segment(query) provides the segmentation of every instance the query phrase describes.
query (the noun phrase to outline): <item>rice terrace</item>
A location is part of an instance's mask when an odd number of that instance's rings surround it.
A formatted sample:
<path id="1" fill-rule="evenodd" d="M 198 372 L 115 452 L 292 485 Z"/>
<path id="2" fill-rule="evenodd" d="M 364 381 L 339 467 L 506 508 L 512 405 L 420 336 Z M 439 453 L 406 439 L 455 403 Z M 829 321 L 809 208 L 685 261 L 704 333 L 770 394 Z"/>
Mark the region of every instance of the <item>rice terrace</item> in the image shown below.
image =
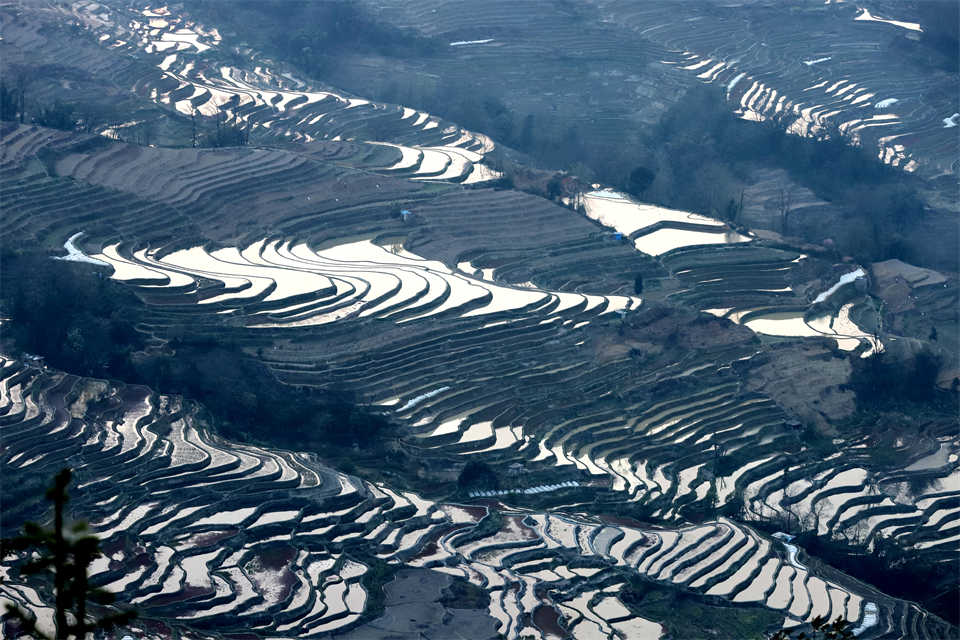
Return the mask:
<path id="1" fill-rule="evenodd" d="M 456 640 L 633 640 L 837 638 L 930 640 L 960 638 L 960 299 L 960 133 L 959 4 L 954 0 L 329 0 L 186 0 L 170 5 L 130 0 L 0 0 L 0 638 Z"/>

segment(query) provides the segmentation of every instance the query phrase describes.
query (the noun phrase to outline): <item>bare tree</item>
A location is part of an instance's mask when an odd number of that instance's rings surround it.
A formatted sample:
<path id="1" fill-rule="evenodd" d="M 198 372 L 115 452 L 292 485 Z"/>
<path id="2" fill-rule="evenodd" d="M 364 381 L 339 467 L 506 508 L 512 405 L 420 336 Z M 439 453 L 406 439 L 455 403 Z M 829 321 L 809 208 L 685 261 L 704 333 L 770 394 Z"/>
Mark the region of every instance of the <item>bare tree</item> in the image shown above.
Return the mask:
<path id="1" fill-rule="evenodd" d="M 777 201 L 777 206 L 780 217 L 782 233 L 787 234 L 788 230 L 789 215 L 790 215 L 793 202 L 793 193 L 792 184 L 785 182 L 781 182 L 778 192 Z"/>
<path id="2" fill-rule="evenodd" d="M 25 121 L 26 88 L 30 81 L 30 77 L 25 69 L 19 69 L 16 73 L 16 81 L 19 103 L 19 121 L 22 125 Z"/>
<path id="3" fill-rule="evenodd" d="M 803 490 L 803 486 L 798 486 L 795 490 L 791 491 L 791 488 L 797 483 L 792 483 L 784 488 L 784 498 L 781 504 L 782 504 L 785 511 L 789 514 L 788 521 L 788 525 L 792 522 L 799 530 L 801 527 L 801 519 L 798 513 L 795 511 L 794 498 L 800 494 Z M 789 527 L 787 532 L 790 532 Z"/>
<path id="4" fill-rule="evenodd" d="M 192 147 L 198 147 L 198 136 L 196 122 L 196 108 L 191 109 L 192 144 Z"/>
<path id="5" fill-rule="evenodd" d="M 822 500 L 813 503 L 811 512 L 814 517 L 814 532 L 818 534 L 821 525 L 823 516 L 826 506 L 826 501 Z"/>

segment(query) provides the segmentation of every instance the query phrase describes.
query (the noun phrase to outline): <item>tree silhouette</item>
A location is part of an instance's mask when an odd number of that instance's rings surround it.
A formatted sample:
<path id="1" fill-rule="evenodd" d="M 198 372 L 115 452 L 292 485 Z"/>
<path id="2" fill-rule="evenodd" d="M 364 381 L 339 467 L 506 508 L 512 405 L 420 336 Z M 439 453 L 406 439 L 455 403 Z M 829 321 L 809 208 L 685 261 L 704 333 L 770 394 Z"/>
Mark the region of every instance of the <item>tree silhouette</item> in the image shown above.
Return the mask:
<path id="1" fill-rule="evenodd" d="M 458 478 L 458 487 L 463 490 L 476 489 L 495 489 L 499 488 L 499 481 L 497 475 L 490 466 L 485 463 L 473 461 L 467 464 L 461 472 Z"/>
<path id="2" fill-rule="evenodd" d="M 641 198 L 652 184 L 656 176 L 655 171 L 642 166 L 638 166 L 633 169 L 629 175 L 627 186 L 627 191 Z"/>
<path id="3" fill-rule="evenodd" d="M 65 506 L 69 499 L 67 490 L 72 474 L 66 467 L 55 476 L 53 483 L 46 493 L 46 498 L 54 504 L 54 527 L 45 527 L 33 522 L 26 522 L 23 535 L 1 542 L 0 547 L 0 558 L 30 550 L 34 550 L 18 568 L 21 575 L 49 576 L 52 572 L 55 606 L 55 635 L 53 639 L 37 630 L 37 618 L 33 613 L 14 604 L 7 604 L 8 618 L 15 622 L 18 628 L 13 637 L 27 635 L 48 640 L 65 640 L 70 637 L 85 638 L 87 633 L 109 630 L 128 623 L 136 617 L 136 611 L 130 610 L 111 613 L 96 619 L 87 614 L 88 601 L 98 605 L 108 605 L 113 603 L 115 595 L 102 589 L 90 587 L 87 572 L 92 561 L 102 555 L 99 548 L 100 542 L 84 521 L 65 522 Z"/>

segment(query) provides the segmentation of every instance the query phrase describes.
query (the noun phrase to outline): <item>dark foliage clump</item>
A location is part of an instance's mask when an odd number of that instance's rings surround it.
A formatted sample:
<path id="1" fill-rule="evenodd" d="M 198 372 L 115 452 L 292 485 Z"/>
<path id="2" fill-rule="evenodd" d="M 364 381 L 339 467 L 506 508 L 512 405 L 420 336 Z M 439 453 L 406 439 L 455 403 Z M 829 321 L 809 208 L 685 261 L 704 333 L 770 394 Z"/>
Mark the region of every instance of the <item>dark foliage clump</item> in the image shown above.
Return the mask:
<path id="1" fill-rule="evenodd" d="M 143 346 L 142 336 L 135 330 L 136 315 L 132 312 L 140 305 L 138 299 L 128 290 L 109 280 L 103 270 L 92 270 L 34 254 L 18 255 L 8 251 L 0 255 L 0 291 L 2 295 L 3 309 L 12 321 L 4 330 L 5 337 L 12 338 L 23 351 L 44 356 L 50 365 L 80 375 L 128 377 L 133 373 L 131 354 Z"/>
<path id="2" fill-rule="evenodd" d="M 920 41 L 916 42 L 901 37 L 894 41 L 897 47 L 906 51 L 910 58 L 922 64 L 955 73 L 960 69 L 960 59 L 957 55 L 960 46 L 960 4 L 953 0 L 925 0 L 916 4 L 916 12 L 922 29 Z"/>
<path id="3" fill-rule="evenodd" d="M 20 100 L 21 94 L 20 90 L 10 87 L 5 83 L 0 83 L 0 120 L 8 121 L 12 121 L 17 119 L 20 112 Z"/>
<path id="4" fill-rule="evenodd" d="M 472 461 L 467 464 L 461 472 L 458 478 L 458 487 L 462 490 L 491 489 L 495 489 L 499 488 L 499 481 L 497 475 L 490 466 L 482 462 Z"/>
<path id="5" fill-rule="evenodd" d="M 46 127 L 64 130 L 73 130 L 77 124 L 77 118 L 71 105 L 57 101 L 50 105 L 39 106 L 33 120 L 34 124 Z"/>
<path id="6" fill-rule="evenodd" d="M 887 407 L 906 402 L 913 403 L 929 402 L 937 395 L 936 382 L 941 363 L 939 357 L 925 349 L 913 355 L 912 361 L 898 361 L 884 352 L 878 352 L 865 359 L 854 361 L 854 367 L 849 384 L 856 394 L 858 405 L 867 408 Z"/>
<path id="7" fill-rule="evenodd" d="M 386 419 L 357 405 L 349 393 L 295 387 L 279 382 L 261 362 L 241 354 L 238 350 L 207 341 L 174 341 L 175 357 L 159 355 L 147 357 L 137 362 L 136 371 L 139 381 L 168 393 L 175 393 L 200 402 L 207 408 L 218 431 L 228 437 L 269 442 L 286 448 L 322 450 L 330 446 L 376 448 L 382 444 L 381 439 L 392 429 Z"/>
<path id="8" fill-rule="evenodd" d="M 782 629 L 773 636 L 770 640 L 853 640 L 854 636 L 851 623 L 839 615 L 832 623 L 824 616 L 817 616 L 811 622 L 812 633 L 808 635 L 804 630 L 790 630 Z"/>
<path id="9" fill-rule="evenodd" d="M 636 615 L 662 623 L 665 637 L 682 638 L 731 638 L 760 640 L 768 637 L 768 629 L 775 625 L 780 627 L 783 617 L 761 607 L 719 606 L 698 594 L 664 585 L 651 583 L 633 575 L 621 590 L 619 598 Z"/>
<path id="10" fill-rule="evenodd" d="M 455 578 L 447 589 L 443 593 L 439 603 L 448 608 L 457 609 L 475 609 L 486 610 L 489 605 L 490 597 L 486 590 L 461 578 Z"/>
<path id="11" fill-rule="evenodd" d="M 222 111 L 216 115 L 216 128 L 208 132 L 195 134 L 195 146 L 216 148 L 227 147 L 246 146 L 249 142 L 249 131 L 248 127 L 226 122 Z M 194 116 L 193 125 L 196 130 L 196 117 Z"/>
<path id="12" fill-rule="evenodd" d="M 655 172 L 643 166 L 638 166 L 632 170 L 629 176 L 628 181 L 626 186 L 629 193 L 642 198 L 645 193 L 653 183 L 656 176 Z"/>

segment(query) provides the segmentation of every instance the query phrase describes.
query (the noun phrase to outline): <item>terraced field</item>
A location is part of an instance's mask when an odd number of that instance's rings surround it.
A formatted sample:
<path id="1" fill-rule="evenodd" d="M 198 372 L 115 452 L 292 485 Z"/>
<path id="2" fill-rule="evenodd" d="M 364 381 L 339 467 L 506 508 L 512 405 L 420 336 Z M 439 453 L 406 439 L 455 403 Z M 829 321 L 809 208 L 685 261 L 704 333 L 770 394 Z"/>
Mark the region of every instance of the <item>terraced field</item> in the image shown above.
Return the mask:
<path id="1" fill-rule="evenodd" d="M 389 0 L 365 0 L 365 4 L 385 21 L 447 43 L 448 49 L 443 55 L 422 61 L 372 61 L 367 57 L 345 61 L 351 74 L 361 75 L 367 85 L 387 89 L 400 73 L 412 82 L 428 82 L 431 73 L 456 80 L 457 86 L 494 85 L 496 95 L 518 114 L 536 113 L 538 130 L 559 139 L 573 131 L 594 143 L 616 147 L 631 143 L 623 137 L 643 125 L 654 125 L 691 82 L 681 73 L 659 62 L 667 52 L 661 45 L 609 23 L 598 21 L 593 7 L 536 0 L 519 3 L 496 0 L 466 7 L 459 3 L 439 0 L 411 3 Z"/>
<path id="2" fill-rule="evenodd" d="M 641 3 L 604 0 L 583 4 L 489 2 L 464 8 L 461 3 L 436 0 L 412 3 L 389 0 L 364 0 L 384 21 L 415 30 L 449 44 L 446 54 L 418 60 L 363 56 L 347 57 L 338 81 L 359 90 L 390 95 L 400 77 L 419 87 L 438 74 L 457 88 L 485 84 L 517 115 L 516 130 L 525 114 L 534 114 L 533 127 L 541 140 L 581 141 L 591 164 L 601 167 L 647 166 L 659 147 L 656 125 L 675 112 L 694 119 L 696 111 L 683 105 L 698 84 L 716 86 L 715 95 L 738 116 L 803 136 L 834 136 L 840 132 L 890 166 L 904 169 L 930 198 L 927 221 L 906 231 L 911 249 L 937 267 L 956 271 L 957 158 L 960 153 L 952 114 L 959 112 L 957 74 L 932 66 L 922 44 L 923 33 L 890 22 L 915 24 L 922 2 L 798 2 L 785 9 L 782 3 L 759 0 L 717 6 L 715 2 Z M 787 223 L 774 216 L 751 216 L 754 227 L 803 236 L 814 243 L 863 233 L 835 213 L 837 205 L 825 202 L 786 180 L 796 210 Z M 744 203 L 749 210 L 777 204 L 766 192 L 747 188 Z M 746 182 L 765 183 L 768 168 L 759 166 Z M 451 94 L 451 112 L 471 112 Z M 672 181 L 663 175 L 654 192 Z M 579 159 L 566 157 L 558 162 L 571 166 Z"/>
<path id="3" fill-rule="evenodd" d="M 475 183 L 498 178 L 500 174 L 483 163 L 483 157 L 495 148 L 490 137 L 465 130 L 425 112 L 397 105 L 379 104 L 331 90 L 315 89 L 289 72 L 266 61 L 247 70 L 228 65 L 232 55 L 215 27 L 208 28 L 161 8 L 79 2 L 66 7 L 39 8 L 30 12 L 28 22 L 12 7 L 0 15 L 4 33 L 3 44 L 18 53 L 28 49 L 51 61 L 68 61 L 75 73 L 96 78 L 108 77 L 128 92 L 179 115 L 208 121 L 245 131 L 253 140 L 276 143 L 363 139 L 366 144 L 381 145 L 387 152 L 375 168 L 391 174 L 409 176 L 418 180 Z M 112 138 L 135 132 L 144 123 L 135 119 L 101 126 L 97 132 Z M 86 53 L 80 57 L 66 53 L 80 45 Z M 67 36 L 64 25 L 79 27 Z"/>
<path id="4" fill-rule="evenodd" d="M 53 472 L 68 461 L 75 467 L 78 484 L 73 507 L 90 516 L 107 552 L 92 568 L 92 580 L 140 607 L 141 617 L 132 630 L 142 637 L 221 637 L 246 630 L 275 637 L 312 637 L 359 627 L 368 597 L 364 579 L 372 559 L 428 568 L 464 578 L 484 587 L 490 595 L 491 635 L 548 637 L 536 624 L 538 607 L 556 608 L 575 637 L 617 637 L 642 628 L 656 634 L 658 625 L 634 616 L 617 597 L 620 588 L 633 570 L 652 580 L 746 605 L 760 605 L 779 612 L 790 626 L 819 615 L 842 616 L 858 624 L 864 638 L 891 633 L 920 638 L 943 637 L 946 627 L 909 604 L 889 598 L 839 576 L 824 575 L 800 562 L 796 548 L 728 520 L 676 529 L 642 528 L 604 520 L 506 508 L 495 517 L 488 507 L 441 504 L 335 472 L 307 454 L 269 450 L 224 441 L 208 433 L 193 406 L 142 387 L 118 386 L 3 360 L 0 392 L 5 476 Z M 31 587 L 5 580 L 1 597 L 34 610 L 47 627 L 51 624 L 52 610 L 41 605 Z M 15 499 L 18 485 L 10 483 L 6 499 Z"/>
<path id="5" fill-rule="evenodd" d="M 900 60 L 885 47 L 891 38 L 922 30 L 915 20 L 911 21 L 912 3 L 811 3 L 791 12 L 788 20 L 778 19 L 776 4 L 755 3 L 749 15 L 735 7 L 713 7 L 708 14 L 682 21 L 659 5 L 641 5 L 613 0 L 595 3 L 607 20 L 626 25 L 674 53 L 663 61 L 707 83 L 716 83 L 726 88 L 727 99 L 745 119 L 780 121 L 792 132 L 805 136 L 832 125 L 861 144 L 875 146 L 882 162 L 931 176 L 957 172 L 957 137 L 944 133 L 956 108 L 956 76 L 921 68 Z M 932 85 L 952 86 L 940 97 L 927 89 Z M 878 20 L 870 11 L 886 18 Z"/>
<path id="6" fill-rule="evenodd" d="M 0 127 L 1 242 L 76 263 L 129 286 L 148 308 L 141 330 L 150 350 L 170 349 L 176 336 L 231 341 L 289 385 L 346 390 L 399 426 L 399 448 L 448 481 L 470 461 L 486 462 L 503 480 L 500 489 L 473 490 L 467 505 L 338 473 L 311 454 L 227 442 L 207 429 L 197 405 L 147 389 L 88 379 L 4 359 L 0 387 L 0 442 L 6 487 L 71 464 L 78 471 L 77 508 L 89 514 L 107 549 L 94 579 L 142 608 L 141 637 L 313 636 L 353 631 L 357 638 L 395 628 L 401 609 L 370 614 L 370 582 L 386 562 L 464 578 L 490 595 L 489 613 L 471 618 L 483 636 L 659 637 L 662 621 L 639 618 L 621 594 L 630 576 L 675 588 L 711 603 L 766 608 L 794 627 L 820 614 L 850 619 L 860 637 L 947 638 L 956 630 L 912 603 L 891 598 L 803 555 L 785 532 L 771 538 L 755 529 L 805 531 L 871 549 L 882 536 L 930 561 L 955 564 L 960 543 L 960 441 L 951 425 L 930 424 L 921 438 L 893 444 L 897 464 L 878 465 L 870 452 L 882 444 L 863 426 L 836 435 L 830 425 L 852 414 L 851 363 L 955 321 L 956 277 L 893 261 L 866 266 L 699 214 L 638 203 L 601 185 L 576 197 L 582 212 L 525 193 L 476 185 L 500 177 L 485 160 L 498 145 L 488 137 L 411 107 L 377 103 L 304 80 L 251 50 L 242 65 L 218 30 L 161 7 L 83 1 L 69 5 L 0 6 L 1 46 L 69 62 L 85 92 L 108 76 L 140 109 L 128 122 L 110 123 L 83 135 L 5 121 Z M 768 37 L 769 46 L 715 35 L 710 21 L 663 22 L 661 5 L 598 3 L 603 18 L 641 31 L 631 46 L 610 39 L 595 53 L 627 65 L 633 55 L 656 56 L 657 73 L 680 86 L 685 76 L 724 83 L 746 118 L 782 118 L 800 134 L 836 121 L 866 143 L 881 131 L 898 137 L 883 160 L 919 172 L 954 172 L 946 143 L 927 133 L 936 111 L 909 86 L 887 87 L 881 74 L 853 78 L 851 69 L 869 68 L 871 44 L 785 67 L 786 36 Z M 467 31 L 452 2 L 377 3 L 382 14 L 450 39 L 451 54 L 477 60 L 502 44 L 530 62 L 553 50 L 506 39 L 536 14 L 538 3 L 515 3 L 513 12 L 482 7 L 490 31 Z M 143 119 L 160 118 L 171 141 L 197 121 L 239 127 L 252 144 L 230 148 L 157 147 L 118 142 Z M 859 29 L 904 28 L 852 17 L 852 7 L 797 12 L 801 21 L 836 14 L 835 49 Z M 51 612 L 26 585 L 4 582 L 2 598 L 30 605 L 47 622 Z M 598 33 L 569 29 L 560 40 L 586 50 Z M 805 444 L 804 425 L 838 437 L 816 449 Z M 719 25 L 735 33 L 752 29 L 716 9 Z M 917 107 L 887 119 L 895 100 Z M 807 99 L 797 86 L 828 81 Z M 851 66 L 827 74 L 834 57 Z M 695 35 L 698 53 L 682 43 Z"/>
<path id="7" fill-rule="evenodd" d="M 588 196 L 586 217 L 527 195 L 486 190 L 428 190 L 416 181 L 373 175 L 361 167 L 369 159 L 351 143 L 311 143 L 288 150 L 205 151 L 148 149 L 72 138 L 29 127 L 7 127 L 4 149 L 9 191 L 19 193 L 12 234 L 30 224 L 37 239 L 65 238 L 72 257 L 93 262 L 135 288 L 154 311 L 147 330 L 162 344 L 176 327 L 189 325 L 194 335 L 232 333 L 253 348 L 272 345 L 261 357 L 283 381 L 298 385 L 345 386 L 404 426 L 403 446 L 436 467 L 481 459 L 503 470 L 519 463 L 525 473 L 508 492 L 575 509 L 591 493 L 602 504 L 636 503 L 652 518 L 681 525 L 690 511 L 742 502 L 745 519 L 783 519 L 868 546 L 881 534 L 933 557 L 950 558 L 958 544 L 949 526 L 957 512 L 956 439 L 941 433 L 937 455 L 904 449 L 905 469 L 885 476 L 870 471 L 866 442 L 822 460 L 804 452 L 776 395 L 747 390 L 751 368 L 764 348 L 752 332 L 718 319 L 692 323 L 660 308 L 663 300 L 730 318 L 761 334 L 831 337 L 841 347 L 867 353 L 878 346 L 849 319 L 861 273 L 733 234 L 715 220 L 639 205 L 606 193 Z M 724 562 L 720 580 L 697 582 L 701 593 L 746 598 L 732 588 L 764 567 L 775 545 L 767 544 L 751 566 Z M 91 224 L 48 205 L 80 190 L 100 216 Z M 494 616 L 513 633 L 525 627 L 506 587 Z M 635 250 L 659 230 L 670 230 L 681 241 L 651 258 Z M 276 220 L 245 220 L 230 203 L 248 200 L 275 207 Z M 593 595 L 571 609 L 559 609 L 569 624 L 591 626 Z M 803 621 L 815 609 L 778 595 L 778 608 Z M 253 170 L 285 190 L 272 197 L 245 175 Z M 502 584 L 482 571 L 461 573 L 481 585 Z M 648 282 L 644 296 L 629 295 L 637 272 Z M 336 609 L 348 623 L 361 615 L 360 605 Z M 913 476 L 931 479 L 920 495 L 909 489 Z M 697 350 L 666 350 L 656 345 L 664 338 Z M 157 165 L 166 167 L 166 184 L 147 178 Z M 766 603 L 770 590 L 764 587 L 744 601 Z M 739 467 L 719 473 L 717 460 L 737 459 Z M 200 245 L 190 239 L 202 228 L 216 234 Z M 397 198 L 410 204 L 411 218 L 397 216 Z M 238 505 L 244 525 L 261 514 Z M 700 233 L 712 233 L 718 241 L 702 245 Z M 762 577 L 781 575 L 771 564 Z"/>
<path id="8" fill-rule="evenodd" d="M 218 248 L 184 243 L 161 218 L 153 220 L 163 235 L 103 219 L 112 233 L 80 236 L 75 242 L 90 249 L 86 258 L 113 267 L 113 278 L 130 283 L 157 311 L 150 331 L 162 341 L 173 327 L 188 321 L 195 333 L 239 330 L 252 345 L 274 344 L 264 358 L 283 380 L 295 384 L 348 385 L 370 404 L 384 406 L 408 429 L 407 446 L 429 458 L 480 456 L 503 467 L 519 462 L 531 473 L 530 487 L 556 485 L 545 479 L 559 472 L 574 482 L 600 478 L 610 491 L 648 506 L 653 516 L 677 521 L 684 508 L 706 503 L 711 492 L 720 506 L 740 495 L 753 518 L 794 515 L 830 535 L 853 536 L 868 544 L 876 534 L 894 535 L 931 549 L 929 520 L 957 495 L 949 480 L 954 463 L 941 468 L 945 484 L 918 496 L 867 489 L 869 484 L 884 483 L 843 454 L 844 466 L 790 462 L 799 444 L 776 400 L 744 390 L 745 374 L 731 376 L 730 362 L 750 362 L 759 347 L 749 332 L 735 332 L 718 320 L 704 335 L 683 335 L 701 351 L 673 361 L 637 334 L 657 334 L 676 320 L 642 312 L 641 298 L 624 293 L 634 272 L 649 274 L 650 300 L 666 299 L 732 319 L 763 335 L 832 337 L 841 349 L 857 349 L 865 356 L 878 345 L 849 319 L 854 302 L 830 303 L 839 290 L 848 290 L 864 272 L 826 269 L 812 258 L 751 242 L 726 243 L 730 232 L 715 233 L 718 242 L 671 247 L 652 262 L 609 235 L 614 230 L 639 244 L 660 229 L 675 231 L 683 242 L 689 228 L 722 229 L 717 221 L 600 196 L 600 209 L 587 194 L 587 215 L 613 225 L 611 232 L 598 231 L 588 221 L 535 198 L 497 191 L 450 191 L 411 205 L 420 224 L 412 225 L 373 204 L 312 203 L 311 196 L 295 196 L 279 226 L 280 238 Z M 272 181 L 330 169 L 308 145 L 303 151 L 203 152 L 141 149 L 111 144 L 90 153 L 22 127 L 7 132 L 12 140 L 36 138 L 36 144 L 64 146 L 47 160 L 56 172 L 102 189 L 121 186 L 172 212 L 199 205 L 211 221 L 225 220 L 230 206 L 185 185 L 204 177 L 199 158 L 227 177 L 256 162 L 281 164 Z M 408 181 L 366 177 L 339 169 L 337 180 L 379 180 L 379 192 L 424 198 L 422 187 Z M 742 468 L 717 479 L 713 466 L 717 454 L 744 455 Z M 512 208 L 525 209 L 529 233 L 495 223 Z M 169 168 L 167 185 L 134 177 L 160 161 Z M 652 400 L 649 388 L 666 383 L 681 385 L 676 394 Z M 597 274 L 591 254 L 606 256 L 608 267 Z M 316 206 L 331 208 L 326 214 L 292 214 Z M 49 189 L 67 188 L 62 178 L 47 177 Z M 789 478 L 815 478 L 803 486 L 791 485 Z M 249 185 L 235 177 L 209 182 Z M 322 194 L 316 177 L 307 193 Z M 43 220 L 42 209 L 33 208 L 33 221 Z M 330 234 L 330 218 L 344 240 Z M 857 481 L 835 483 L 854 472 Z M 929 508 L 909 504 L 929 498 Z M 632 373 L 642 361 L 646 374 Z M 127 174 L 116 175 L 121 160 Z"/>
<path id="9" fill-rule="evenodd" d="M 392 22 L 452 41 L 449 59 L 438 64 L 455 75 L 465 63 L 478 68 L 502 66 L 504 56 L 530 61 L 514 74 L 502 73 L 507 82 L 524 71 L 526 81 L 536 83 L 540 74 L 528 72 L 543 65 L 534 58 L 545 53 L 579 61 L 602 57 L 607 73 L 597 70 L 587 78 L 572 76 L 588 95 L 608 95 L 616 83 L 639 100 L 631 114 L 617 112 L 615 99 L 606 104 L 590 101 L 588 112 L 564 113 L 565 121 L 579 122 L 594 135 L 616 135 L 634 118 L 655 118 L 672 99 L 672 90 L 691 81 L 717 84 L 726 88 L 727 100 L 741 117 L 758 121 L 774 119 L 792 132 L 805 136 L 834 126 L 860 144 L 876 146 L 879 158 L 891 165 L 933 176 L 957 173 L 957 138 L 944 132 L 955 125 L 957 82 L 955 74 L 912 65 L 889 47 L 893 38 L 915 37 L 920 31 L 911 2 L 803 3 L 791 8 L 785 20 L 780 3 L 760 1 L 723 6 L 694 2 L 681 5 L 597 0 L 579 10 L 538 3 L 490 3 L 465 11 L 445 0 L 412 4 L 387 0 L 370 0 L 370 4 Z M 564 109 L 568 91 L 554 84 L 550 95 L 555 110 Z M 537 34 L 526 33 L 518 26 L 534 23 L 542 26 Z M 510 96 L 526 93 L 520 82 Z M 522 109 L 522 100 L 536 97 L 510 98 Z"/>

